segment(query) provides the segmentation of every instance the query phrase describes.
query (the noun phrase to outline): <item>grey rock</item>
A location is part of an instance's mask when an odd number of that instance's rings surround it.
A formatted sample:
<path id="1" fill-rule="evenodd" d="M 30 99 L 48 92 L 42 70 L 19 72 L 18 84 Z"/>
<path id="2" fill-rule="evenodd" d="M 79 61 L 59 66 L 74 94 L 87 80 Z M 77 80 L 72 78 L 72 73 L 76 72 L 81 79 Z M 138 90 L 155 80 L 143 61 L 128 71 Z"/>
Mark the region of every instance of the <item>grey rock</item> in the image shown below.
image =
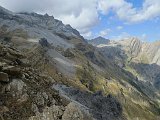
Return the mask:
<path id="1" fill-rule="evenodd" d="M 9 82 L 9 78 L 7 73 L 1 72 L 0 73 L 0 82 Z"/>
<path id="2" fill-rule="evenodd" d="M 8 110 L 10 109 L 5 106 L 0 106 L 0 114 L 4 113 L 10 111 Z"/>
<path id="3" fill-rule="evenodd" d="M 24 94 L 17 100 L 18 104 L 25 103 L 28 99 L 29 97 L 27 93 Z"/>
<path id="4" fill-rule="evenodd" d="M 35 101 L 37 105 L 42 106 L 44 106 L 45 101 L 43 96 L 41 92 L 38 92 L 35 97 Z"/>
<path id="5" fill-rule="evenodd" d="M 62 116 L 64 112 L 64 109 L 66 109 L 62 106 L 58 106 L 54 105 L 50 107 L 46 107 L 43 111 L 43 113 L 38 113 L 40 112 L 36 113 L 36 116 L 30 117 L 29 120 L 61 120 Z"/>
<path id="6" fill-rule="evenodd" d="M 11 83 L 8 84 L 6 89 L 8 90 L 6 91 L 10 91 L 11 94 L 15 97 L 20 98 L 23 94 L 24 93 L 26 92 L 26 89 L 25 89 L 27 85 L 20 79 L 13 79 Z"/>
<path id="7" fill-rule="evenodd" d="M 46 101 L 47 100 L 48 100 L 49 97 L 48 97 L 47 93 L 43 92 L 42 94 Z"/>
<path id="8" fill-rule="evenodd" d="M 49 44 L 47 40 L 48 39 L 42 38 L 39 40 L 40 45 L 43 47 L 49 47 Z"/>
<path id="9" fill-rule="evenodd" d="M 93 118 L 88 114 L 84 113 L 84 111 L 77 105 L 73 102 L 69 103 L 66 107 L 66 108 L 62 117 L 62 120 L 93 120 Z"/>
<path id="10" fill-rule="evenodd" d="M 111 119 L 121 120 L 122 118 L 122 108 L 121 104 L 111 95 L 105 96 L 104 97 L 101 91 L 96 92 L 98 93 L 92 94 L 88 92 L 80 91 L 80 90 L 69 87 L 67 87 L 63 85 L 55 85 L 57 86 L 53 86 L 56 90 L 60 90 L 59 91 L 62 95 L 67 96 L 71 99 L 71 101 L 76 102 L 77 105 L 81 105 L 83 109 L 88 110 L 93 117 L 94 118 L 98 120 L 113 120 Z M 80 116 L 82 117 L 81 114 Z"/>
<path id="11" fill-rule="evenodd" d="M 31 109 L 35 114 L 39 112 L 37 105 L 32 103 L 32 105 Z"/>
<path id="12" fill-rule="evenodd" d="M 16 78 L 21 78 L 22 74 L 22 72 L 20 68 L 19 67 L 11 66 L 6 66 L 8 67 L 3 67 L 3 70 L 1 70 L 11 76 L 18 77 Z"/>

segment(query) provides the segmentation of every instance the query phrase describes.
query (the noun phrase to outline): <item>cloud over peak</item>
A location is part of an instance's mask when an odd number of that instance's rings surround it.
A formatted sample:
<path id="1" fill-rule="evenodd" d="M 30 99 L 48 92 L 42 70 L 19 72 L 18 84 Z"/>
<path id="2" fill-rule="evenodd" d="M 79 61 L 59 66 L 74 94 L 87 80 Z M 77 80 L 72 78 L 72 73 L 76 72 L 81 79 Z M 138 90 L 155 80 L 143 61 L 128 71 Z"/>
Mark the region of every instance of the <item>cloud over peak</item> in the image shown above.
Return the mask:
<path id="1" fill-rule="evenodd" d="M 15 12 L 20 12 L 24 11 L 31 12 L 36 12 L 44 14 L 47 13 L 50 15 L 52 15 L 56 18 L 61 20 L 66 24 L 71 24 L 72 26 L 73 27 L 79 30 L 81 31 L 79 32 L 83 32 L 89 29 L 93 26 L 98 22 L 98 12 L 96 8 L 97 5 L 96 0 L 84 0 L 86 1 L 80 0 L 2 0 L 0 1 L 0 5 L 1 5 Z"/>
<path id="2" fill-rule="evenodd" d="M 160 0 L 143 0 L 143 3 L 138 2 L 143 5 L 138 8 L 133 4 L 134 0 L 82 0 L 0 0 L 0 5 L 12 11 L 17 12 L 35 12 L 43 14 L 48 13 L 49 15 L 53 15 L 56 18 L 62 20 L 64 24 L 69 24 L 74 28 L 78 29 L 83 36 L 84 34 L 84 37 L 93 36 L 92 28 L 101 23 L 101 19 L 102 15 L 106 16 L 106 24 L 107 26 L 107 21 L 113 22 L 107 17 L 110 13 L 112 13 L 112 17 L 115 18 L 114 16 L 115 16 L 119 19 L 116 19 L 124 23 L 128 23 L 132 24 L 134 23 L 138 23 L 160 17 Z M 107 28 L 101 28 L 97 31 L 97 35 L 100 31 L 102 36 L 108 35 L 108 33 Z M 117 30 L 120 30 L 119 31 L 123 29 L 122 25 L 118 25 Z M 132 1 L 133 2 L 128 2 L 128 1 Z"/>

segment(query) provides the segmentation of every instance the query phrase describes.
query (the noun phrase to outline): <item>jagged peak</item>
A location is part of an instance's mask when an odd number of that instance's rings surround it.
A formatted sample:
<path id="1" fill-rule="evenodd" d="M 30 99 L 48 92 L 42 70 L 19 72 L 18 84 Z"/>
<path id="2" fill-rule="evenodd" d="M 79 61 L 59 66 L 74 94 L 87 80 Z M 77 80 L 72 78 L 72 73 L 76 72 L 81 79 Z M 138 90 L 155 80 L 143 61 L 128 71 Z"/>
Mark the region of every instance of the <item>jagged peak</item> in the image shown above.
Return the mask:
<path id="1" fill-rule="evenodd" d="M 41 29 L 43 34 L 43 31 L 49 30 L 51 32 L 61 37 L 70 38 L 79 38 L 83 40 L 85 40 L 84 39 L 77 30 L 71 27 L 71 25 L 66 25 L 61 21 L 57 19 L 56 19 L 52 16 L 48 15 L 47 13 L 43 15 L 34 12 L 28 13 L 30 12 L 25 12 L 13 13 L 6 9 L 2 7 L 0 7 L 0 12 L 2 15 L 0 18 L 2 18 L 2 21 L 5 21 L 1 24 L 3 25 L 14 26 L 10 29 L 14 30 L 15 29 L 24 29 L 23 25 L 24 26 L 28 27 L 31 29 L 35 29 L 35 27 Z M 34 36 L 33 34 L 37 34 L 38 33 L 30 33 Z M 13 23 L 16 22 L 17 24 Z M 16 25 L 13 25 L 14 24 Z"/>
<path id="2" fill-rule="evenodd" d="M 47 19 L 51 19 L 55 20 L 53 16 L 48 15 L 47 13 L 45 14 L 44 15 L 33 12 L 20 12 L 16 14 L 21 15 L 27 15 L 40 18 L 40 19 L 43 18 Z"/>
<path id="3" fill-rule="evenodd" d="M 101 44 L 107 44 L 111 41 L 110 40 L 105 38 L 101 36 L 99 36 L 91 40 L 88 40 L 89 43 L 95 46 L 97 46 Z"/>
<path id="4" fill-rule="evenodd" d="M 101 40 L 99 39 L 107 40 L 109 40 L 101 36 L 99 36 L 91 40 L 97 39 Z"/>

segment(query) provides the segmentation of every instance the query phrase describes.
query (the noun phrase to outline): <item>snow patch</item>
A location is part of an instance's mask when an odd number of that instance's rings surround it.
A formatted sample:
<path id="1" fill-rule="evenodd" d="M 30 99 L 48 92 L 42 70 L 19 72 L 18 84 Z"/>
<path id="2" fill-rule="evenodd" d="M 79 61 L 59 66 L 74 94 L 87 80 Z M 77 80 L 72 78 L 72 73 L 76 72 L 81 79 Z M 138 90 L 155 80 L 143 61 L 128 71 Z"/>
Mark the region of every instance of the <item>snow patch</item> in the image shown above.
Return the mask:
<path id="1" fill-rule="evenodd" d="M 27 41 L 31 42 L 38 43 L 39 39 L 28 39 Z"/>

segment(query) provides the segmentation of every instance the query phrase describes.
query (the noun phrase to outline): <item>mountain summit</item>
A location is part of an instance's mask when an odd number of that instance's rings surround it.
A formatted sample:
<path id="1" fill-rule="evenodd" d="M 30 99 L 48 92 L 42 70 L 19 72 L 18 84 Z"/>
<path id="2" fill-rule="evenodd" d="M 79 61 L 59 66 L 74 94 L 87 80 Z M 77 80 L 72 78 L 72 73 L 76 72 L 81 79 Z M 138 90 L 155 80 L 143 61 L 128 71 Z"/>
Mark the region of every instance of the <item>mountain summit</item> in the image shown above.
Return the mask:
<path id="1" fill-rule="evenodd" d="M 101 44 L 107 44 L 111 41 L 108 39 L 104 38 L 100 36 L 91 40 L 88 40 L 88 43 L 92 44 L 93 46 L 97 46 Z"/>

